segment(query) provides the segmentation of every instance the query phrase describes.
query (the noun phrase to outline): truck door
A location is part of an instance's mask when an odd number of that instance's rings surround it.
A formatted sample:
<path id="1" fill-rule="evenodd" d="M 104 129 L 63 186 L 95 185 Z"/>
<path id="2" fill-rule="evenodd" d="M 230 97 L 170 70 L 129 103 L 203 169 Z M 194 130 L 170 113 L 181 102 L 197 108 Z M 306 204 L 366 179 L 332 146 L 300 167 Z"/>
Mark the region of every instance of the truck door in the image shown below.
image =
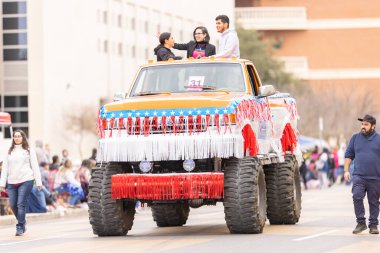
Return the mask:
<path id="1" fill-rule="evenodd" d="M 254 70 L 254 66 L 251 64 L 247 64 L 247 69 L 249 76 L 251 88 L 254 94 L 254 96 L 258 96 L 259 94 L 259 92 L 260 82 L 255 69 Z"/>

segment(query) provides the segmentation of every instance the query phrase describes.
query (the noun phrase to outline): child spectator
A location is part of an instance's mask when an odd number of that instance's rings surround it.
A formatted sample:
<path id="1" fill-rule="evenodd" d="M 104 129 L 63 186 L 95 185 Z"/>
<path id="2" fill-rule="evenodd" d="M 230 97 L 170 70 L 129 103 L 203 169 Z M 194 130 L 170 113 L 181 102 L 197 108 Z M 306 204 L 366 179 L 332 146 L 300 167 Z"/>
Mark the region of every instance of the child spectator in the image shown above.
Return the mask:
<path id="1" fill-rule="evenodd" d="M 72 168 L 72 163 L 68 158 L 60 168 L 56 176 L 54 183 L 54 190 L 61 194 L 67 193 L 70 196 L 69 205 L 68 207 L 76 207 L 84 196 L 83 190 L 82 190 L 80 182 L 75 179 L 74 174 Z"/>
<path id="2" fill-rule="evenodd" d="M 84 197 L 83 202 L 87 202 L 88 190 L 89 183 L 91 176 L 90 171 L 91 161 L 89 160 L 83 160 L 81 166 L 76 173 L 75 178 L 76 180 L 80 182 L 82 188 L 84 193 Z"/>

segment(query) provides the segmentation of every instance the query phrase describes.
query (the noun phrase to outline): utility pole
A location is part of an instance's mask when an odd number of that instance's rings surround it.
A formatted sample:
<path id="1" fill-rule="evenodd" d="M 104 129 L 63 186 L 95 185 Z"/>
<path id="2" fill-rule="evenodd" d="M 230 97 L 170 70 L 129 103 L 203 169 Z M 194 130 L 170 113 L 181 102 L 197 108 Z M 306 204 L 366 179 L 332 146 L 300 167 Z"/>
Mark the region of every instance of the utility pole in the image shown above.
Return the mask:
<path id="1" fill-rule="evenodd" d="M 322 147 L 323 139 L 323 117 L 319 116 L 319 135 L 320 147 Z"/>

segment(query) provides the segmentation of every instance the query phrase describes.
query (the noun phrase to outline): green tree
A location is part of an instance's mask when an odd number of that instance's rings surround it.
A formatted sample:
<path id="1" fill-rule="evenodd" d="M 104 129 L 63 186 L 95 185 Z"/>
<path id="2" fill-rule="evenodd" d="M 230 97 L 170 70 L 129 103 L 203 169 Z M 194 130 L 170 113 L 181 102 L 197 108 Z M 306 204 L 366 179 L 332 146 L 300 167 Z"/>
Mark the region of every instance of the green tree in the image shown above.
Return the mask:
<path id="1" fill-rule="evenodd" d="M 260 76 L 261 80 L 263 84 L 270 84 L 274 85 L 277 89 L 281 90 L 290 89 L 300 89 L 300 80 L 296 79 L 293 75 L 284 71 L 284 67 L 282 63 L 273 58 L 269 49 L 270 48 L 265 42 L 260 39 L 260 33 L 254 30 L 246 30 L 242 28 L 238 28 L 237 31 L 240 43 L 240 52 L 241 58 L 246 59 L 252 60 Z"/>

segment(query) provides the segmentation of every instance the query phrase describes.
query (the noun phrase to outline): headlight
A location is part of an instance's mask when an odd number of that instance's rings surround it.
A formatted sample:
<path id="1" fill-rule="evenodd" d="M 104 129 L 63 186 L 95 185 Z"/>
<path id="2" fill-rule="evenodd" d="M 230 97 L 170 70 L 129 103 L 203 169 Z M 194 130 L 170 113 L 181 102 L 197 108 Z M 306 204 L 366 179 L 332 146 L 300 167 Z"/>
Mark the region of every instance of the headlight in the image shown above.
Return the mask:
<path id="1" fill-rule="evenodd" d="M 141 161 L 139 165 L 139 168 L 141 172 L 145 173 L 149 172 L 152 168 L 152 163 L 148 161 Z"/>
<path id="2" fill-rule="evenodd" d="M 195 167 L 195 163 L 194 161 L 190 159 L 191 160 L 186 160 L 183 162 L 183 166 L 184 170 L 188 171 L 188 172 L 192 171 Z"/>

